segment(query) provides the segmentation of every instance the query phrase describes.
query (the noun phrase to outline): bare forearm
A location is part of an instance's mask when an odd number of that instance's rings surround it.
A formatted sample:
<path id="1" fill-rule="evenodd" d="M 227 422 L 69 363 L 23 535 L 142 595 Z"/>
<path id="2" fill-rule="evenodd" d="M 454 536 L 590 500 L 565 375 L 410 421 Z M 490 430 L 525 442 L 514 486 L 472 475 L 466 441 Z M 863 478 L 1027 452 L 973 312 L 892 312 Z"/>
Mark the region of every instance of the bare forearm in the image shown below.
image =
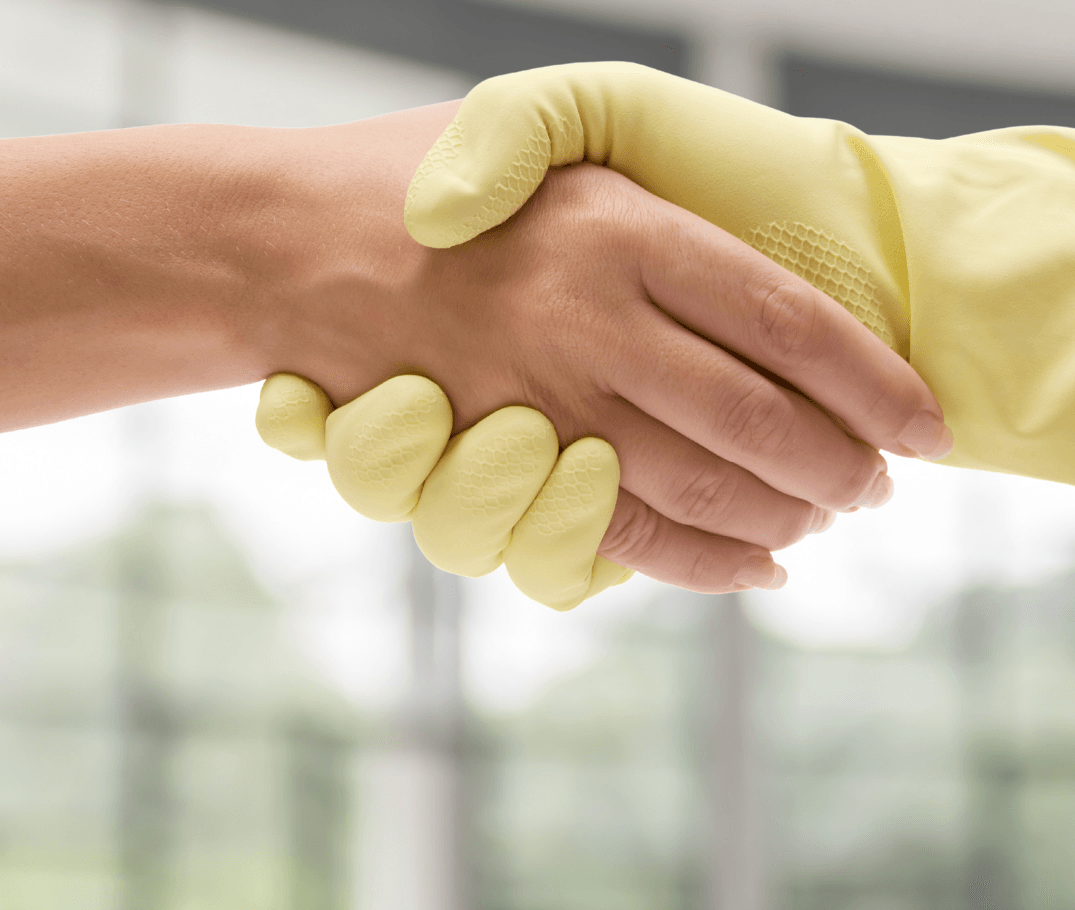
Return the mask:
<path id="1" fill-rule="evenodd" d="M 398 272 L 423 249 L 407 236 L 402 221 L 405 188 L 427 149 L 455 115 L 459 100 L 334 127 L 288 130 L 216 125 L 175 125 L 0 141 L 0 379 L 6 391 L 0 414 L 0 432 L 54 422 L 140 402 L 247 384 L 281 371 L 294 371 L 321 380 L 337 404 L 369 389 L 367 375 L 383 373 L 381 335 L 400 335 L 399 316 L 386 328 L 383 312 Z M 318 321 L 319 305 L 344 285 L 351 335 Z"/>
<path id="2" fill-rule="evenodd" d="M 272 182 L 243 161 L 268 132 L 233 126 L 176 125 L 0 141 L 0 381 L 6 389 L 0 414 L 0 432 L 39 425 L 140 402 L 245 384 L 260 379 L 251 319 L 270 253 L 261 224 L 272 218 L 275 203 Z"/>

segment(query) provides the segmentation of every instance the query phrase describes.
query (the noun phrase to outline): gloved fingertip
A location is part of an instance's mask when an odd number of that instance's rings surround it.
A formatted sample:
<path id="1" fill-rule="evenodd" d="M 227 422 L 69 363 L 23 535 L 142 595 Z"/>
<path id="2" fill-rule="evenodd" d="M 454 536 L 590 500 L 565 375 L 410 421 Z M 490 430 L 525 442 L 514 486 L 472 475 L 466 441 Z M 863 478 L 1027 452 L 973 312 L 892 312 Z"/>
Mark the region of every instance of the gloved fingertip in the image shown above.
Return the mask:
<path id="1" fill-rule="evenodd" d="M 263 384 L 255 417 L 255 425 L 259 435 L 266 444 L 296 459 L 305 461 L 326 459 L 325 424 L 333 409 L 332 403 L 325 392 L 316 384 L 298 375 L 289 373 L 277 373 L 269 377 Z"/>

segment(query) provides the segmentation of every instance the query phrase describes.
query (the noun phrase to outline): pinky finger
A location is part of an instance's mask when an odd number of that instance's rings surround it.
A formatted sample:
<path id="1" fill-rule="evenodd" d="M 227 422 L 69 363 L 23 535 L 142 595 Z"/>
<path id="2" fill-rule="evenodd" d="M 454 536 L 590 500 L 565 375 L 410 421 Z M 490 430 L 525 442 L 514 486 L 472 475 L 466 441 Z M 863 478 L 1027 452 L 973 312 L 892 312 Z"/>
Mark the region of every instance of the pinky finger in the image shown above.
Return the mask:
<path id="1" fill-rule="evenodd" d="M 774 589 L 783 587 L 787 580 L 787 572 L 775 563 L 769 551 L 754 544 L 714 534 L 672 521 L 626 490 L 620 487 L 615 511 L 598 551 L 600 555 L 620 565 L 634 569 L 655 580 L 700 593 L 714 594 L 738 592 L 755 587 Z M 753 557 L 765 561 L 754 576 L 742 577 Z"/>

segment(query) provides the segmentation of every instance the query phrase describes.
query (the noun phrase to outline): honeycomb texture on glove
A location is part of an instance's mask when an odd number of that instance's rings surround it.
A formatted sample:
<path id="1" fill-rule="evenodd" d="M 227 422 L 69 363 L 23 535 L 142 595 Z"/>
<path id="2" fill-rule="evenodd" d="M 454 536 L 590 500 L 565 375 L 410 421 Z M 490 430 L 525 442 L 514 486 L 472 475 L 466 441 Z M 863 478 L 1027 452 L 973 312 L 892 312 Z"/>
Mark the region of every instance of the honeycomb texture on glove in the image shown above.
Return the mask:
<path id="1" fill-rule="evenodd" d="M 561 453 L 555 427 L 542 413 L 524 406 L 507 406 L 452 438 L 424 485 L 411 521 L 416 542 L 428 560 L 447 573 L 474 578 L 487 575 L 504 563 L 515 586 L 529 598 L 560 611 L 569 610 L 608 587 L 626 582 L 635 572 L 596 554 L 613 516 L 618 496 L 620 473 L 616 451 L 605 441 L 591 436 L 578 440 Z"/>
<path id="2" fill-rule="evenodd" d="M 541 412 L 522 406 L 508 406 L 493 413 L 477 424 L 453 437 L 428 476 L 412 521 L 416 542 L 428 559 L 441 570 L 468 577 L 481 577 L 499 568 L 515 527 L 550 476 L 559 454 L 558 436 L 552 424 Z"/>
<path id="3" fill-rule="evenodd" d="M 503 222 L 518 210 L 544 179 L 548 161 L 551 155 L 551 141 L 547 135 L 529 136 L 526 147 L 519 150 L 502 181 L 497 184 L 487 202 L 477 214 L 461 219 L 459 232 L 452 237 L 455 243 L 461 242 L 461 238 L 474 231 L 484 231 Z"/>
<path id="4" fill-rule="evenodd" d="M 364 420 L 354 422 L 354 429 L 346 443 L 346 463 L 358 482 L 373 489 L 382 490 L 398 486 L 400 479 L 413 474 L 424 439 L 424 428 L 444 411 L 445 395 L 437 388 L 419 390 L 403 410 L 388 410 L 378 414 L 373 407 L 363 413 Z"/>
<path id="5" fill-rule="evenodd" d="M 882 313 L 879 305 L 880 292 L 862 258 L 856 251 L 827 232 L 801 223 L 783 221 L 757 227 L 740 237 L 744 242 L 840 303 L 892 349 L 896 347 L 896 339 L 889 322 Z"/>
<path id="6" fill-rule="evenodd" d="M 334 409 L 326 393 L 318 386 L 293 373 L 279 373 L 271 376 L 263 384 L 255 417 L 255 426 L 262 440 L 268 445 L 294 458 L 305 461 L 325 459 L 325 422 Z"/>
<path id="7" fill-rule="evenodd" d="M 605 486 L 598 481 L 609 462 L 608 444 L 597 438 L 590 437 L 568 448 L 558 463 L 554 472 L 556 490 L 554 495 L 546 488 L 533 503 L 529 511 L 535 532 L 546 537 L 558 536 L 577 525 L 580 517 L 588 513 L 601 498 L 598 492 L 605 493 Z"/>
<path id="8" fill-rule="evenodd" d="M 560 611 L 569 610 L 608 587 L 625 583 L 635 572 L 595 554 L 611 521 L 617 500 L 620 474 L 618 461 L 614 448 L 604 440 L 587 436 L 564 449 L 544 487 L 516 526 L 504 557 L 509 576 L 518 588 L 533 599 Z M 546 560 L 560 568 L 560 577 L 552 578 L 541 566 Z M 538 561 L 528 557 L 532 553 L 545 553 L 545 560 Z"/>
<path id="9" fill-rule="evenodd" d="M 584 156 L 584 134 L 581 122 L 577 117 L 557 116 L 546 119 L 541 129 L 527 135 L 525 143 L 515 153 L 501 178 L 489 192 L 480 180 L 470 184 L 451 167 L 465 138 L 463 123 L 457 119 L 441 135 L 419 167 L 409 187 L 405 205 L 405 224 L 410 234 L 425 246 L 436 248 L 448 248 L 459 244 L 505 221 L 520 208 L 542 182 L 551 162 L 566 164 L 580 162 Z M 441 172 L 449 172 L 454 192 L 448 195 L 442 191 L 428 192 L 428 188 Z M 461 199 L 480 202 L 476 212 L 464 214 L 458 204 Z M 480 157 L 480 150 L 473 150 L 468 158 Z"/>
<path id="10" fill-rule="evenodd" d="M 392 378 L 329 415 L 325 425 L 326 457 L 331 481 L 343 499 L 360 514 L 377 521 L 396 523 L 410 520 L 419 500 L 423 484 L 445 450 L 453 423 L 453 413 L 447 397 L 437 384 L 423 376 L 405 375 Z"/>
<path id="11" fill-rule="evenodd" d="M 531 409 L 519 408 L 523 412 L 531 410 L 535 417 L 521 412 L 518 423 L 509 422 L 515 414 L 509 408 L 501 419 L 503 430 L 497 436 L 477 441 L 467 450 L 465 460 L 451 480 L 452 497 L 461 515 L 476 520 L 488 518 L 517 502 L 535 485 L 535 479 L 539 474 L 542 484 L 547 477 L 551 464 L 546 467 L 533 457 L 535 452 L 558 452 L 558 440 L 553 426 L 544 415 Z"/>
<path id="12" fill-rule="evenodd" d="M 463 141 L 463 125 L 457 121 L 453 121 L 432 147 L 421 163 L 409 186 L 405 204 L 405 220 L 410 231 L 410 213 L 415 206 L 414 199 L 421 197 L 435 205 L 438 197 L 436 193 L 428 193 L 425 189 L 431 177 L 446 169 L 451 161 L 457 157 Z M 462 241 L 452 239 L 461 235 L 463 228 L 455 224 L 447 224 L 441 219 L 437 219 L 437 230 L 431 233 L 438 242 L 425 245 L 440 248 L 453 246 Z M 420 223 L 423 219 L 422 214 L 415 216 Z"/>

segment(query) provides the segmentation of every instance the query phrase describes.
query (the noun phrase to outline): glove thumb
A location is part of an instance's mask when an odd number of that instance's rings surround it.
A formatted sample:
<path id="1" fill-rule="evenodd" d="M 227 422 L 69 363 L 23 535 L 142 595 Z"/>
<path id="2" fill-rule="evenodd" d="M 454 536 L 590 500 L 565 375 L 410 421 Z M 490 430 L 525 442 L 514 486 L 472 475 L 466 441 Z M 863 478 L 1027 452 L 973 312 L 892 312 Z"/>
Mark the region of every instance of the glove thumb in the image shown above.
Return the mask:
<path id="1" fill-rule="evenodd" d="M 542 79 L 535 79 L 535 71 L 522 71 L 488 79 L 467 93 L 454 119 L 422 161 L 410 185 L 405 204 L 404 223 L 412 238 L 429 248 L 446 248 L 460 244 L 507 220 L 527 201 L 543 180 L 549 167 L 579 163 L 584 157 L 584 130 L 569 84 L 549 77 L 542 69 Z"/>

